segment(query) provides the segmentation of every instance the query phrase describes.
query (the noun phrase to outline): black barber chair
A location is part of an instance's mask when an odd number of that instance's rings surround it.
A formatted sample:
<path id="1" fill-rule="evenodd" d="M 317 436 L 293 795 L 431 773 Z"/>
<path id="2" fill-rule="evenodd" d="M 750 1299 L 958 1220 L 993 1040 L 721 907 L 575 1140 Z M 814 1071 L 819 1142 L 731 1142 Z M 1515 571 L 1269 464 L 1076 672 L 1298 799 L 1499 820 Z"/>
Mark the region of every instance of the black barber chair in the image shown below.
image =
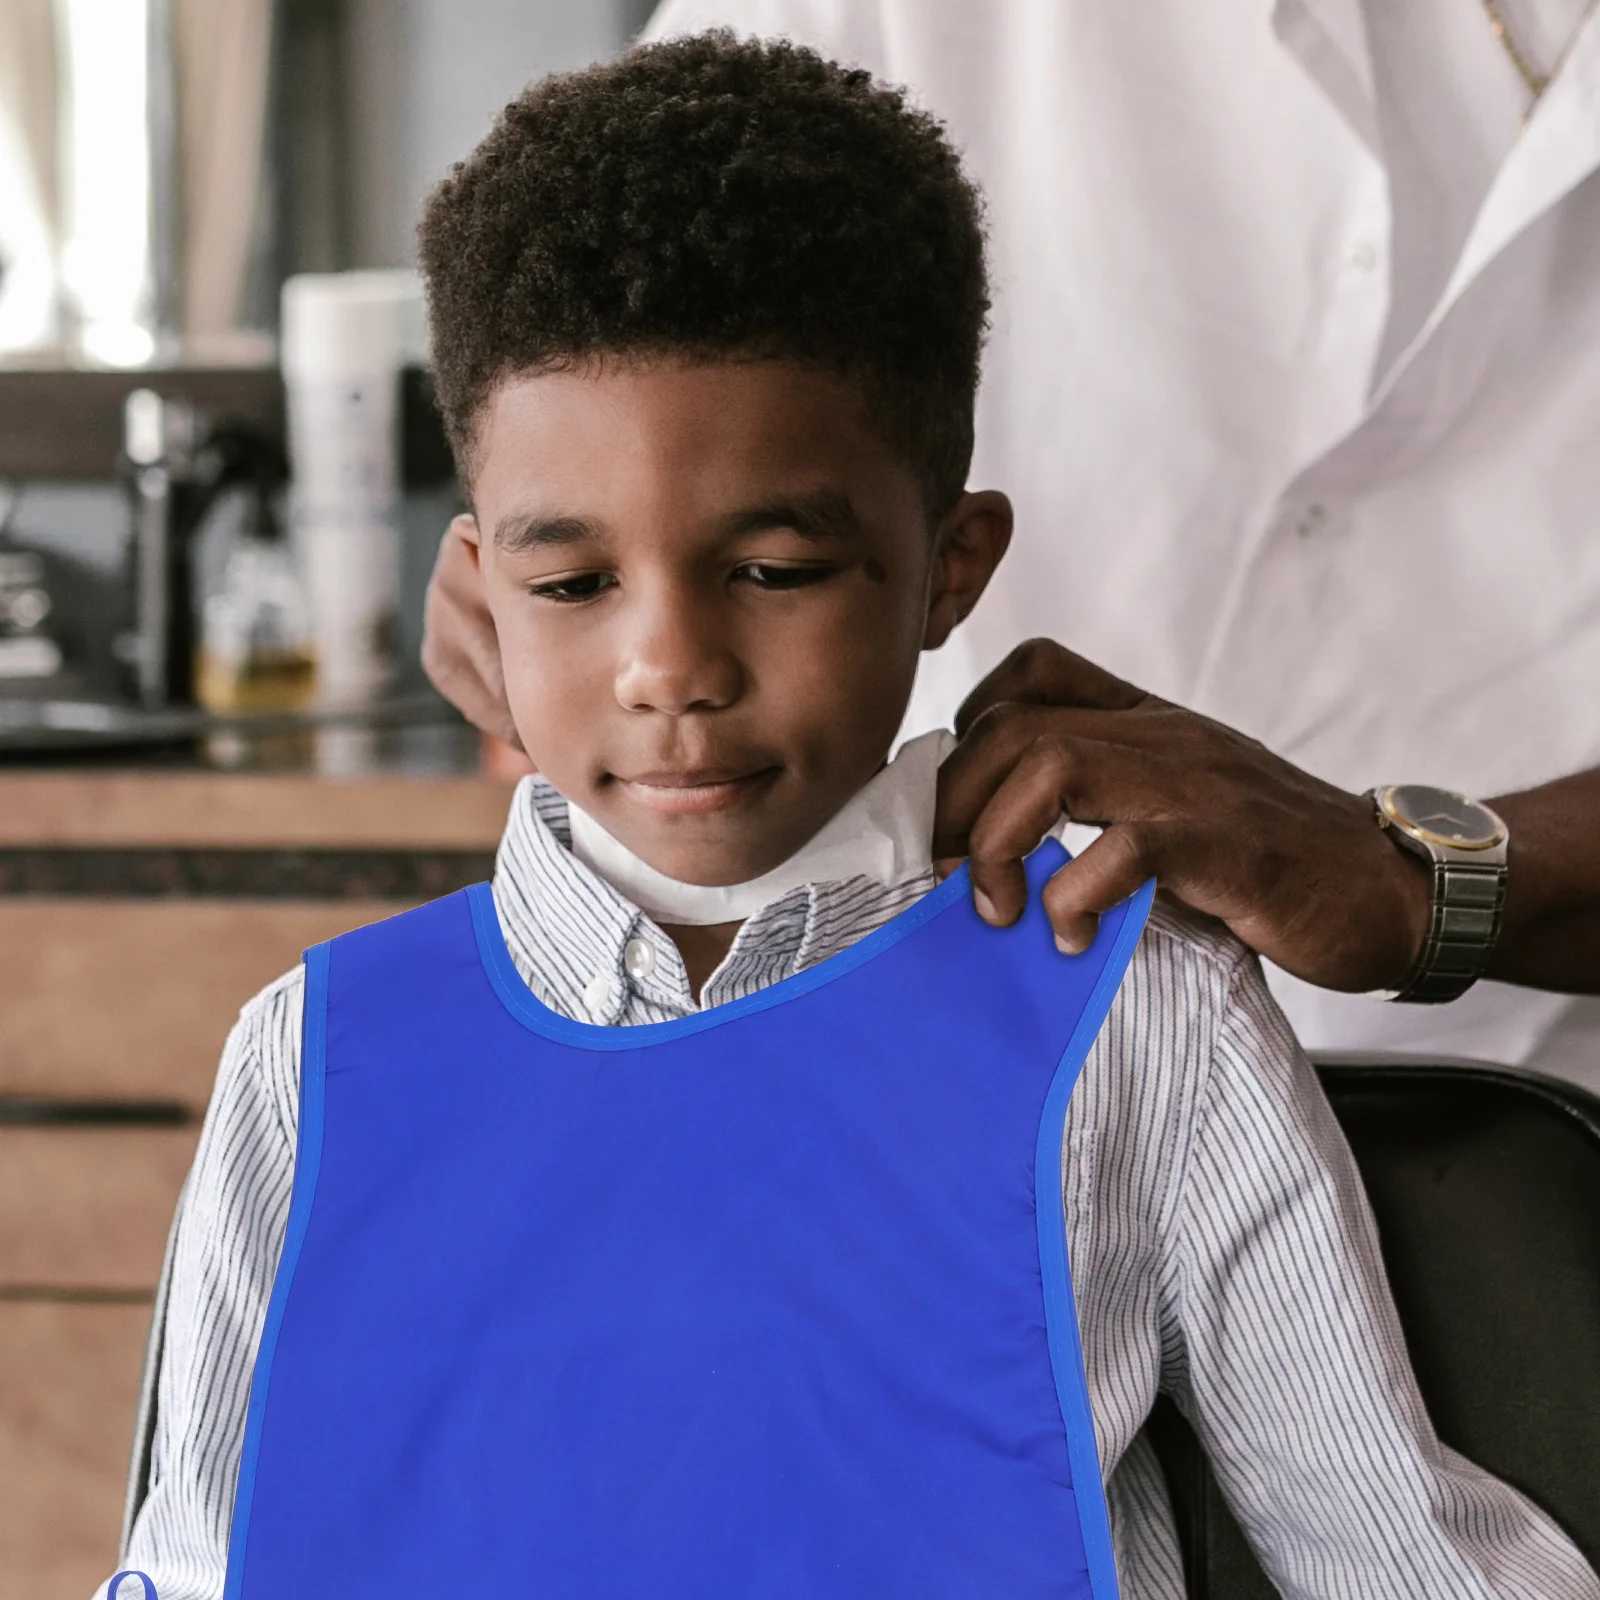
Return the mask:
<path id="1" fill-rule="evenodd" d="M 1354 1057 L 1319 1060 L 1319 1072 L 1364 1178 L 1413 1364 L 1433 1422 L 1444 1442 L 1521 1490 L 1562 1525 L 1594 1566 L 1600 1567 L 1600 1097 L 1533 1073 L 1468 1063 L 1431 1063 L 1412 1058 Z M 1148 1425 L 1171 1489 L 1192 1600 L 1270 1600 L 1276 1594 L 1234 1522 L 1192 1433 L 1165 1399 Z"/>

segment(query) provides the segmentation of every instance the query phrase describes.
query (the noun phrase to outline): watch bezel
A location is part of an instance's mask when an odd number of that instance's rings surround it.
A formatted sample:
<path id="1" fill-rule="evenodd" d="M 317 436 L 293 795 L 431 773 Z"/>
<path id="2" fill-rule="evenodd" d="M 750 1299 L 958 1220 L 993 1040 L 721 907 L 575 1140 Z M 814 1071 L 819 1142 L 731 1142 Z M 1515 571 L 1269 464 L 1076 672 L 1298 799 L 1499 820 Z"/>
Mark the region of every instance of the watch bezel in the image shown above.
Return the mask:
<path id="1" fill-rule="evenodd" d="M 1375 791 L 1374 796 L 1381 815 L 1387 823 L 1403 834 L 1437 848 L 1471 854 L 1479 854 L 1495 850 L 1508 842 L 1509 830 L 1505 822 L 1492 808 L 1471 797 L 1433 785 L 1409 783 L 1383 786 Z M 1441 834 L 1415 821 L 1395 808 L 1393 797 L 1401 788 L 1429 790 L 1484 816 L 1492 826 L 1492 837 L 1467 841 Z"/>

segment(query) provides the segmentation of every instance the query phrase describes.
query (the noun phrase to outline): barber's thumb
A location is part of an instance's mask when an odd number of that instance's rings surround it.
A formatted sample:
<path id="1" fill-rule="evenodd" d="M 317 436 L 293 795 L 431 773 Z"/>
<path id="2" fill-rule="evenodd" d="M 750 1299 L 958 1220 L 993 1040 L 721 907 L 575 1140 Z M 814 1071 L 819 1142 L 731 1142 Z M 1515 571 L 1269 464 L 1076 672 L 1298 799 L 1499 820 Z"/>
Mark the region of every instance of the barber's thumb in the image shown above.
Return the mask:
<path id="1" fill-rule="evenodd" d="M 975 906 L 980 916 L 992 925 L 1000 927 L 1010 926 L 1022 915 L 1027 903 L 1027 887 L 1026 876 L 1021 862 L 1015 859 L 985 861 L 973 856 L 969 864 Z"/>

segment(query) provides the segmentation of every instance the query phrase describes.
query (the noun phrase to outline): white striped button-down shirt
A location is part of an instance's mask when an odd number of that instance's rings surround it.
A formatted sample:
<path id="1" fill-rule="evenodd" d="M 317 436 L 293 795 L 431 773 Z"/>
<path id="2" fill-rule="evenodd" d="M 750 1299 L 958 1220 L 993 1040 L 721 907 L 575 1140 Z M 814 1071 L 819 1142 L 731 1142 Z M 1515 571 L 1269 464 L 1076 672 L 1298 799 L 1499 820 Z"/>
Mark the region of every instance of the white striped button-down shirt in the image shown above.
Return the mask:
<path id="1" fill-rule="evenodd" d="M 1194 1421 L 1232 1506 L 1283 1594 L 1358 1600 L 1600 1600 L 1600 1584 L 1564 1536 L 1525 1499 L 1438 1444 L 1414 1384 L 1358 1174 L 1314 1074 L 1267 993 L 1254 959 L 1230 938 L 1157 909 L 1074 1096 L 1067 1116 L 1064 1207 L 1088 1380 L 1125 1600 L 1182 1600 L 1183 1580 L 1172 1517 L 1157 1461 L 1139 1430 L 1159 1389 L 1171 1394 Z M 251 1371 L 284 1235 L 295 1161 L 303 979 L 297 968 L 250 1001 L 230 1037 L 176 1229 L 150 1482 L 123 1565 L 150 1575 L 161 1600 L 220 1600 Z M 565 802 L 544 784 L 528 779 L 518 791 L 497 862 L 493 891 L 509 952 L 541 1001 L 565 1016 L 619 1027 L 660 1022 L 697 1009 L 673 942 L 569 852 Z M 829 958 L 884 923 L 933 886 L 931 872 L 891 888 L 866 878 L 798 887 L 747 921 L 703 994 L 708 1007 L 755 991 Z"/>

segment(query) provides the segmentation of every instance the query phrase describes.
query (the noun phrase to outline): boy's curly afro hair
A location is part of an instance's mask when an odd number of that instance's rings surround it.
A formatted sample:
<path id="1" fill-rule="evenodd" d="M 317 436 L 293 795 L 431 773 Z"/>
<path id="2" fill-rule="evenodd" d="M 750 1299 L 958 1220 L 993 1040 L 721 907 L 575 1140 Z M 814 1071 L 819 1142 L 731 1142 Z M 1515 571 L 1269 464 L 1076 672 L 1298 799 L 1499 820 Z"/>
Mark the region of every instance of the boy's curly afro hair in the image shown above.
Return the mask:
<path id="1" fill-rule="evenodd" d="M 611 64 L 538 82 L 506 109 L 489 137 L 433 192 L 418 233 L 428 293 L 436 388 L 458 462 L 469 476 L 475 422 L 494 385 L 517 372 L 566 368 L 597 355 L 685 355 L 693 359 L 797 358 L 862 382 L 876 423 L 917 473 L 930 517 L 939 517 L 962 492 L 971 455 L 973 406 L 988 303 L 980 199 L 936 119 L 910 106 L 902 93 L 790 43 L 743 40 L 719 31 L 636 48 Z"/>

